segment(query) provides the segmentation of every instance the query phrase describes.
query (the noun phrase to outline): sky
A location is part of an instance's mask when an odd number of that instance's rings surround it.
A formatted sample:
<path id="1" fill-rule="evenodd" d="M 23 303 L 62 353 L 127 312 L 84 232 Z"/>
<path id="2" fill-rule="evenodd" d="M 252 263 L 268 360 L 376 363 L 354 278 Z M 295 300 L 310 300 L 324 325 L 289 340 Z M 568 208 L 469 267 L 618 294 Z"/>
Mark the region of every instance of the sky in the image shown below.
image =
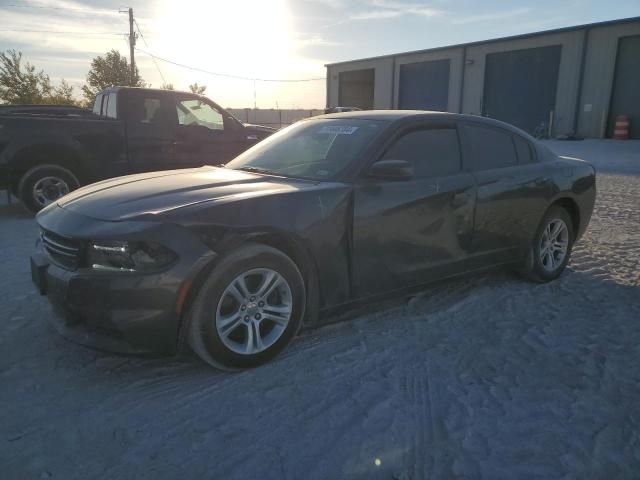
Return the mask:
<path id="1" fill-rule="evenodd" d="M 128 14 L 118 12 L 132 6 L 140 32 L 137 41 L 136 61 L 143 79 L 156 88 L 167 82 L 185 91 L 192 82 L 207 86 L 207 95 L 225 107 L 294 108 L 322 108 L 325 104 L 325 64 L 334 62 L 448 45 L 640 15 L 640 0 L 560 0 L 517 1 L 489 0 L 213 0 L 159 0 L 133 1 L 128 5 L 109 0 L 40 0 L 36 1 L 0 0 L 0 50 L 15 49 L 23 52 L 25 60 L 48 73 L 55 84 L 64 77 L 79 94 L 92 58 L 114 48 L 128 56 Z M 306 80 L 284 83 L 263 80 Z M 164 60 L 190 67 L 177 66 Z"/>

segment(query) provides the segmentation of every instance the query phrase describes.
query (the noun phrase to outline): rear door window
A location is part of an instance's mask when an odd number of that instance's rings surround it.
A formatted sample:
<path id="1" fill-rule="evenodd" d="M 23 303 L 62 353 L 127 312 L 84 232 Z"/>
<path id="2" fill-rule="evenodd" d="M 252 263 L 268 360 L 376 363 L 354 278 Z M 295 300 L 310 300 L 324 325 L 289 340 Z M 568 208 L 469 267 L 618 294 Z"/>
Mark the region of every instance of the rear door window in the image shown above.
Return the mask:
<path id="1" fill-rule="evenodd" d="M 153 125 L 167 127 L 175 126 L 177 123 L 177 116 L 174 102 L 169 99 L 151 94 L 142 95 L 136 94 L 129 101 L 127 107 L 129 121 L 145 125 Z"/>
<path id="2" fill-rule="evenodd" d="M 486 170 L 513 166 L 518 163 L 514 144 L 511 133 L 498 127 L 467 123 L 461 123 L 459 127 L 461 136 L 465 169 L 475 171 Z"/>
<path id="3" fill-rule="evenodd" d="M 457 134 L 455 128 L 425 128 L 412 130 L 398 138 L 386 151 L 382 160 L 404 160 L 412 163 L 414 170 L 414 179 L 451 175 L 461 171 L 460 153 Z"/>

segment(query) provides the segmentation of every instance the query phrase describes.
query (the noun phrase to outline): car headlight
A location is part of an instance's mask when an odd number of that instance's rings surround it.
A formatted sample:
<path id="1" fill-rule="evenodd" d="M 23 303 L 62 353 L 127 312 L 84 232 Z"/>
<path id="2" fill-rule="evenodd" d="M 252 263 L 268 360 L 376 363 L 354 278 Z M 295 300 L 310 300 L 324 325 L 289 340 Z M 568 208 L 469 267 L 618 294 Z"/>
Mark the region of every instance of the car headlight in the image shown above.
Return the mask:
<path id="1" fill-rule="evenodd" d="M 99 241 L 89 243 L 87 262 L 90 267 L 99 270 L 138 272 L 157 270 L 170 264 L 177 258 L 176 254 L 167 248 L 154 242 L 126 241 Z"/>

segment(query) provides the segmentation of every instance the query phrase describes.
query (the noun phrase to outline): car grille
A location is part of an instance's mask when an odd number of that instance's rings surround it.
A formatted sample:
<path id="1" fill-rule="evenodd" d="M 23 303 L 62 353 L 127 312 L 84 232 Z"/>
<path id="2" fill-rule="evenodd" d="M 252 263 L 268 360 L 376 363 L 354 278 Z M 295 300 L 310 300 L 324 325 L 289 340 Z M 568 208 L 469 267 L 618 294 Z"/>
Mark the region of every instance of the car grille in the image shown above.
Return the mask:
<path id="1" fill-rule="evenodd" d="M 43 246 L 45 250 L 53 262 L 66 269 L 71 270 L 75 270 L 78 266 L 80 261 L 83 245 L 81 241 L 76 240 L 61 236 L 52 232 L 43 229 L 41 232 L 41 238 Z"/>

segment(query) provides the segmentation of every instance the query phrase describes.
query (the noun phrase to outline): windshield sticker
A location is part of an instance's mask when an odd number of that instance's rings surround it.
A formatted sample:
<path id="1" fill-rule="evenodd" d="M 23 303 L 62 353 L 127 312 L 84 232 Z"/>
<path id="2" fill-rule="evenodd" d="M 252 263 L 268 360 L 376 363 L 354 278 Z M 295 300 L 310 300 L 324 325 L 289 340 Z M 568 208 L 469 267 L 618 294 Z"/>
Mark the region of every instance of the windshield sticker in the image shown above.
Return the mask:
<path id="1" fill-rule="evenodd" d="M 350 135 L 354 133 L 359 127 L 349 126 L 323 126 L 319 131 L 319 133 L 325 134 L 346 135 Z"/>

